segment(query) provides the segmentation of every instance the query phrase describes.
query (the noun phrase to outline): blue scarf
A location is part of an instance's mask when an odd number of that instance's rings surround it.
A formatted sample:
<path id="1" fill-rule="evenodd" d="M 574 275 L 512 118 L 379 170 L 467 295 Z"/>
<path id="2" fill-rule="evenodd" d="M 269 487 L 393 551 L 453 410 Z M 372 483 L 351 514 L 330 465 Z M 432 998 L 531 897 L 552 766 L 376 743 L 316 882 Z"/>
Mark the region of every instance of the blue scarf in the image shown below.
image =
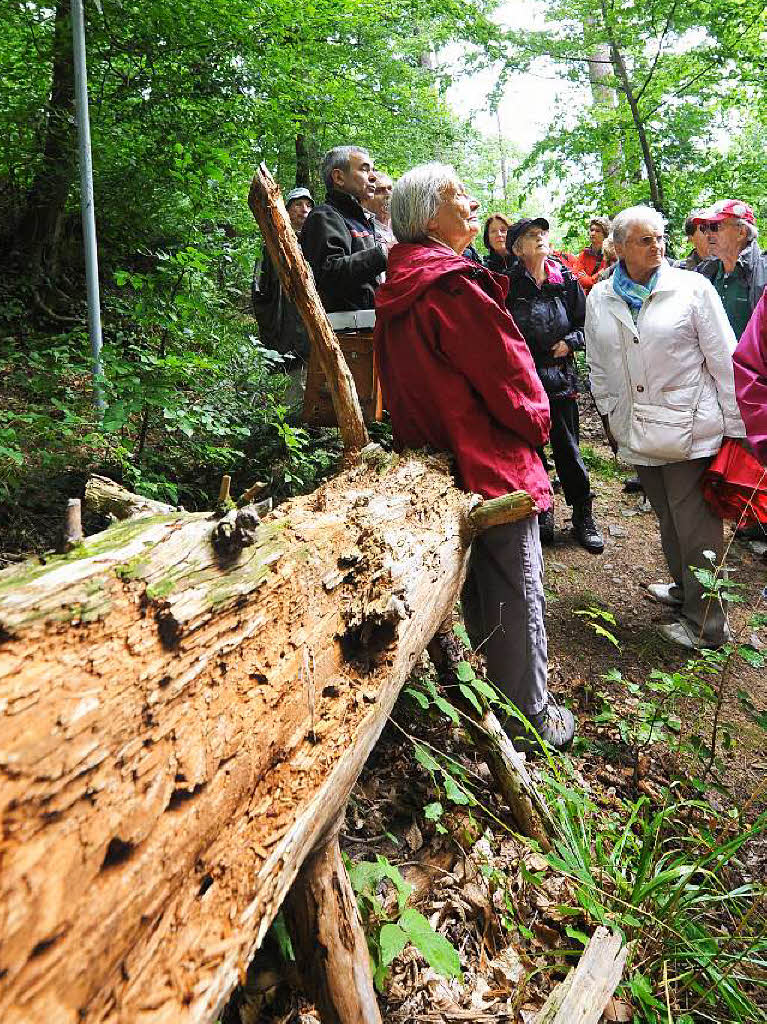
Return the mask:
<path id="1" fill-rule="evenodd" d="M 646 286 L 636 282 L 629 277 L 625 270 L 623 262 L 619 260 L 612 278 L 614 292 L 627 303 L 632 313 L 637 314 L 657 284 L 658 276 L 658 269 L 652 276 Z"/>

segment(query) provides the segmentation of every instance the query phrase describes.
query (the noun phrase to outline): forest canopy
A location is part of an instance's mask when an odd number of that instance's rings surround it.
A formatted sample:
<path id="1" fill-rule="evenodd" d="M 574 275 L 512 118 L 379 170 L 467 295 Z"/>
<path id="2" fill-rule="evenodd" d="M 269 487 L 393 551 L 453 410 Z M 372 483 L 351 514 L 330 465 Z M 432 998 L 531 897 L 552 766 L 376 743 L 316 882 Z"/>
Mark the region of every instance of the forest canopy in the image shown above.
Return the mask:
<path id="1" fill-rule="evenodd" d="M 205 505 L 223 471 L 236 471 L 248 482 L 267 473 L 277 496 L 308 487 L 333 465 L 337 448 L 332 435 L 311 438 L 286 415 L 278 358 L 262 349 L 248 307 L 250 275 L 261 244 L 245 200 L 253 169 L 263 159 L 285 189 L 303 183 L 320 196 L 319 161 L 329 146 L 350 141 L 368 147 L 379 165 L 395 177 L 416 162 L 433 159 L 454 163 L 486 211 L 501 206 L 511 215 L 545 208 L 565 242 L 581 241 L 586 217 L 640 201 L 654 203 L 668 216 L 670 239 L 681 245 L 683 220 L 691 208 L 733 194 L 754 205 L 759 223 L 767 216 L 765 14 L 761 0 L 653 0 L 644 4 L 550 0 L 532 4 L 536 28 L 508 30 L 497 0 L 391 0 L 320 0 L 298 4 L 277 0 L 85 1 L 90 110 L 104 328 L 104 381 L 107 408 L 102 423 L 92 410 L 80 225 L 70 0 L 48 6 L 15 0 L 6 4 L 0 52 L 0 228 L 4 268 L 0 296 L 0 359 L 8 386 L 0 403 L 0 497 L 10 500 L 23 482 L 80 474 L 99 468 L 150 496 Z M 578 107 L 562 98 L 533 148 L 523 153 L 510 123 L 505 138 L 485 137 L 450 110 L 448 86 L 471 87 L 479 70 L 492 69 L 496 88 L 485 104 L 492 110 L 510 77 L 543 63 L 584 98 Z"/>

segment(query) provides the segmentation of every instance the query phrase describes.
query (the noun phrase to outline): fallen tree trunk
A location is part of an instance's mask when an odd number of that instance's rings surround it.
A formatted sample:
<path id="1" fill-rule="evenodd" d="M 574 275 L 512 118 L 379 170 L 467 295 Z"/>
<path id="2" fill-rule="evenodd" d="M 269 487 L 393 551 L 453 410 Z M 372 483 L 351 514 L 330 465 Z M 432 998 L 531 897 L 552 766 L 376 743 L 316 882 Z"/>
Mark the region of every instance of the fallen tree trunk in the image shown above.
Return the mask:
<path id="1" fill-rule="evenodd" d="M 620 981 L 628 951 L 620 935 L 600 925 L 596 930 L 583 953 L 579 962 L 569 973 L 563 982 L 554 989 L 534 1020 L 536 1024 L 600 1024 L 605 1009 Z"/>
<path id="2" fill-rule="evenodd" d="M 260 942 L 304 861 L 339 814 L 411 668 L 451 608 L 462 579 L 468 541 L 481 512 L 471 512 L 472 497 L 455 489 L 440 460 L 405 456 L 387 465 L 362 463 L 308 496 L 286 503 L 254 527 L 249 509 L 228 516 L 250 516 L 250 529 L 241 531 L 242 546 L 217 551 L 212 542 L 221 517 L 173 512 L 128 519 L 43 565 L 13 567 L 0 577 L 0 1008 L 4 1022 L 202 1022 L 212 1019 Z M 515 518 L 529 513 L 529 498 L 509 511 Z"/>

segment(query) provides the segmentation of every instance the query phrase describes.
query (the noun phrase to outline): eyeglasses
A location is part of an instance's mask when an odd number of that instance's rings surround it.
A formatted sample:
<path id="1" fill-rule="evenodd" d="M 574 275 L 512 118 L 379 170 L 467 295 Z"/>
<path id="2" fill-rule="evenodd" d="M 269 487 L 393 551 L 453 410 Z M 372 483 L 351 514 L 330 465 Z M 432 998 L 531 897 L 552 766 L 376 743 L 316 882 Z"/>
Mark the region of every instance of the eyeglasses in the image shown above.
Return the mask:
<path id="1" fill-rule="evenodd" d="M 699 224 L 699 230 L 703 233 L 717 233 L 724 222 L 713 222 L 711 223 Z"/>

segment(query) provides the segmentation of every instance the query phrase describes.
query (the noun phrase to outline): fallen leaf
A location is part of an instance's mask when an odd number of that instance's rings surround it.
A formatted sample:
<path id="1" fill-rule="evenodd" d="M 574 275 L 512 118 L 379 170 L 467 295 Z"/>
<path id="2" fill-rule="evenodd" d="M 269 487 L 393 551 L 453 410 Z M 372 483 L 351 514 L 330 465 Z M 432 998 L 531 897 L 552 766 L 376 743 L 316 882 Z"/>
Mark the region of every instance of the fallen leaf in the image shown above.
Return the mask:
<path id="1" fill-rule="evenodd" d="M 603 1011 L 603 1021 L 613 1024 L 624 1024 L 633 1021 L 634 1015 L 633 1007 L 629 1003 L 615 997 L 612 997 Z"/>

